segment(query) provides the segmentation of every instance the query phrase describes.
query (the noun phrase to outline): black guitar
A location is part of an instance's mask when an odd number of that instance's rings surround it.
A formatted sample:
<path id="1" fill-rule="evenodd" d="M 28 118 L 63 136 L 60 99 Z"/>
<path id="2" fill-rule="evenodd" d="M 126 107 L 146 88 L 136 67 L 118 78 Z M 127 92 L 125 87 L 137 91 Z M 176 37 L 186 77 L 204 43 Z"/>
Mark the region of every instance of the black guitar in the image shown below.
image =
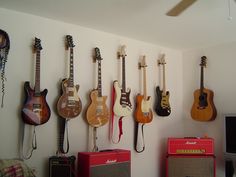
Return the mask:
<path id="1" fill-rule="evenodd" d="M 158 65 L 162 65 L 163 67 L 163 89 L 161 90 L 159 86 L 156 87 L 157 101 L 156 101 L 157 103 L 155 109 L 155 110 L 157 114 L 157 115 L 162 116 L 169 116 L 171 112 L 171 109 L 169 101 L 169 95 L 170 97 L 169 91 L 166 91 L 165 78 L 165 67 L 166 61 L 165 63 L 164 54 L 161 59 L 158 60 Z"/>

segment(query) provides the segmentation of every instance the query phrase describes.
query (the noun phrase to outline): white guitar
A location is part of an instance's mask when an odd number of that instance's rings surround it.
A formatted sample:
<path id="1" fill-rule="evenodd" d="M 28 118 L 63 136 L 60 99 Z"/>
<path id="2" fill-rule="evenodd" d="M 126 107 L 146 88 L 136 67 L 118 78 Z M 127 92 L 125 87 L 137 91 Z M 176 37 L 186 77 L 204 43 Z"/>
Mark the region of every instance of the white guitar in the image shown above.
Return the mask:
<path id="1" fill-rule="evenodd" d="M 125 45 L 123 45 L 118 53 L 118 58 L 120 59 L 121 57 L 122 61 L 122 83 L 121 87 L 116 79 L 113 84 L 115 91 L 115 100 L 113 108 L 113 111 L 116 116 L 123 116 L 123 117 L 131 115 L 132 111 L 132 106 L 130 100 L 130 94 L 131 90 L 129 88 L 127 89 L 126 90 L 125 72 L 125 60 L 126 54 L 125 49 Z"/>

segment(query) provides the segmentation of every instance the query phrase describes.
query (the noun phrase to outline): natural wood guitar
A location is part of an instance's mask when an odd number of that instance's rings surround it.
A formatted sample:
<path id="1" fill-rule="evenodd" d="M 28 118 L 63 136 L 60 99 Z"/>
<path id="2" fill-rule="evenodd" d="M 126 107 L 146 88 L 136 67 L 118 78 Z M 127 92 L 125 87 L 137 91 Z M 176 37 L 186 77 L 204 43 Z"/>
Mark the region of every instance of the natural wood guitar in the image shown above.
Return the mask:
<path id="1" fill-rule="evenodd" d="M 45 123 L 49 120 L 51 113 L 50 109 L 46 101 L 46 96 L 49 90 L 45 89 L 41 92 L 40 89 L 40 51 L 42 50 L 41 41 L 40 39 L 36 38 L 35 39 L 34 50 L 36 54 L 36 59 L 35 80 L 35 86 L 33 90 L 30 86 L 30 82 L 29 81 L 25 82 L 24 87 L 26 98 L 21 112 L 22 116 L 24 122 L 31 125 L 40 125 Z"/>
<path id="2" fill-rule="evenodd" d="M 131 115 L 132 111 L 132 106 L 130 100 L 130 94 L 131 90 L 129 89 L 130 88 L 126 89 L 125 70 L 125 59 L 126 55 L 125 46 L 123 45 L 118 53 L 118 58 L 120 59 L 121 57 L 122 61 L 122 85 L 120 86 L 117 80 L 113 82 L 113 84 L 115 91 L 115 100 L 114 104 L 113 109 L 114 114 L 117 116 L 123 117 Z"/>
<path id="3" fill-rule="evenodd" d="M 98 63 L 98 82 L 97 89 L 92 90 L 90 94 L 91 103 L 90 104 L 87 110 L 86 115 L 87 120 L 89 124 L 93 127 L 99 127 L 104 125 L 108 122 L 109 118 L 109 110 L 106 104 L 107 96 L 102 96 L 102 79 L 101 62 L 102 58 L 101 57 L 99 48 L 96 47 L 95 50 L 95 54 L 94 61 Z"/>
<path id="4" fill-rule="evenodd" d="M 204 88 L 204 67 L 206 67 L 206 56 L 202 56 L 201 59 L 200 68 L 201 66 L 200 81 L 200 89 L 195 90 L 194 95 L 194 102 L 192 106 L 191 113 L 191 115 L 194 120 L 201 121 L 211 121 L 215 119 L 217 114 L 217 112 L 213 101 L 214 93 L 213 91 L 208 89 Z"/>
<path id="5" fill-rule="evenodd" d="M 171 109 L 169 101 L 170 94 L 169 91 L 166 90 L 166 86 L 165 73 L 165 63 L 166 65 L 165 59 L 165 55 L 163 54 L 161 58 L 158 61 L 158 66 L 160 66 L 160 64 L 163 68 L 162 78 L 163 82 L 163 86 L 162 91 L 158 85 L 156 88 L 156 93 L 157 97 L 155 110 L 157 114 L 157 115 L 162 116 L 169 116 L 171 112 Z"/>
<path id="6" fill-rule="evenodd" d="M 74 57 L 73 52 L 73 48 L 74 46 L 72 36 L 68 35 L 66 37 L 66 46 L 70 51 L 70 73 L 69 78 L 63 80 L 62 83 L 62 92 L 63 92 L 59 99 L 57 103 L 57 110 L 59 115 L 64 118 L 69 119 L 77 117 L 80 113 L 82 109 L 82 105 L 81 100 L 78 95 L 79 85 L 74 85 L 74 70 L 73 59 Z"/>
<path id="7" fill-rule="evenodd" d="M 146 70 L 147 64 L 146 66 L 145 56 L 143 56 L 142 60 L 139 64 L 139 69 L 143 69 L 143 94 L 138 94 L 136 97 L 136 102 L 137 106 L 135 112 L 135 117 L 137 122 L 142 123 L 148 123 L 152 121 L 153 117 L 153 115 L 151 107 L 151 97 L 149 96 L 147 96 L 146 81 Z"/>

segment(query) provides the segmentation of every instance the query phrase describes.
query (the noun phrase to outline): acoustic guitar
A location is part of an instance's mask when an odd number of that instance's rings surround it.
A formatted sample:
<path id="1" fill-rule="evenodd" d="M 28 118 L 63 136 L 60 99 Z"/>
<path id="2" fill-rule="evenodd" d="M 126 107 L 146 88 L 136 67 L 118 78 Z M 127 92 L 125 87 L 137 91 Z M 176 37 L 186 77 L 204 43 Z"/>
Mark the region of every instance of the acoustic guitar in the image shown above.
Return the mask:
<path id="1" fill-rule="evenodd" d="M 165 59 L 165 55 L 163 54 L 161 58 L 158 61 L 158 66 L 162 66 L 163 68 L 162 78 L 163 82 L 163 86 L 162 91 L 158 85 L 156 88 L 156 93 L 157 97 L 155 111 L 159 116 L 169 116 L 171 112 L 171 109 L 169 101 L 170 94 L 169 91 L 166 90 L 165 69 L 165 63 L 166 65 Z"/>
<path id="2" fill-rule="evenodd" d="M 149 96 L 147 96 L 146 81 L 146 70 L 147 64 L 146 66 L 145 56 L 143 56 L 142 60 L 139 64 L 139 69 L 143 69 L 143 94 L 138 94 L 136 97 L 136 102 L 137 106 L 135 112 L 135 117 L 137 122 L 142 123 L 147 123 L 151 122 L 153 118 L 153 114 L 151 108 L 151 97 Z"/>
<path id="3" fill-rule="evenodd" d="M 118 50 L 118 56 L 119 60 L 121 57 L 122 61 L 122 83 L 121 87 L 117 80 L 113 82 L 113 86 L 115 90 L 115 100 L 114 104 L 113 109 L 114 114 L 117 116 L 123 117 L 131 115 L 132 111 L 132 106 L 130 100 L 130 94 L 131 90 L 130 88 L 126 89 L 125 71 L 125 62 L 126 52 L 125 50 L 126 46 L 124 45 L 122 46 L 121 47 L 119 52 Z"/>
<path id="4" fill-rule="evenodd" d="M 69 69 L 69 78 L 64 79 L 62 82 L 62 94 L 59 99 L 57 103 L 57 110 L 59 115 L 64 118 L 69 119 L 77 117 L 80 113 L 82 109 L 82 105 L 81 100 L 78 95 L 79 85 L 74 85 L 74 70 L 73 57 L 74 59 L 73 48 L 76 46 L 73 44 L 73 40 L 71 35 L 67 35 L 66 38 L 66 49 L 69 49 L 70 51 L 70 60 Z"/>
<path id="5" fill-rule="evenodd" d="M 97 89 L 92 90 L 90 94 L 90 96 L 91 102 L 87 110 L 86 115 L 88 123 L 93 127 L 99 127 L 104 125 L 108 122 L 109 118 L 109 112 L 108 108 L 106 104 L 107 96 L 102 96 L 102 79 L 101 62 L 102 58 L 101 57 L 99 48 L 96 47 L 95 50 L 95 54 L 94 61 L 98 63 L 98 80 Z"/>
<path id="6" fill-rule="evenodd" d="M 51 113 L 50 109 L 47 103 L 46 98 L 48 91 L 47 89 L 44 89 L 41 93 L 40 88 L 40 51 L 42 50 L 41 41 L 40 39 L 36 38 L 35 39 L 35 43 L 33 48 L 36 54 L 36 59 L 35 80 L 35 86 L 33 90 L 30 86 L 30 82 L 26 81 L 24 84 L 24 89 L 26 97 L 23 107 L 21 111 L 23 121 L 27 124 L 34 125 L 40 125 L 45 123 L 49 120 Z"/>
<path id="7" fill-rule="evenodd" d="M 206 67 L 206 62 L 207 58 L 206 56 L 202 56 L 201 59 L 200 68 L 201 66 L 200 79 L 200 89 L 195 90 L 194 93 L 194 101 L 191 110 L 191 115 L 194 120 L 201 121 L 211 121 L 215 119 L 217 114 L 217 112 L 213 101 L 214 93 L 213 91 L 206 88 L 204 88 L 204 67 Z"/>

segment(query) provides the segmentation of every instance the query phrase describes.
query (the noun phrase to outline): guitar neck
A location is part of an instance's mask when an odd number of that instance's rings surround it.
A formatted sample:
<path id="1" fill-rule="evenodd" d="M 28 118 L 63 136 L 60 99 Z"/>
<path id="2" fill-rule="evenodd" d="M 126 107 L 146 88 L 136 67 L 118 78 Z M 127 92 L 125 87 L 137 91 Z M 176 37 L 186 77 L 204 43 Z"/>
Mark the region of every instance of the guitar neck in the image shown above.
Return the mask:
<path id="1" fill-rule="evenodd" d="M 101 60 L 98 60 L 98 87 L 97 85 L 98 92 L 98 96 L 101 97 L 102 95 L 102 85 L 101 72 Z"/>
<path id="2" fill-rule="evenodd" d="M 165 64 L 163 64 L 163 93 L 167 92 L 166 91 L 166 85 L 165 72 Z"/>
<path id="3" fill-rule="evenodd" d="M 36 50 L 36 61 L 35 76 L 35 94 L 39 94 L 40 92 L 40 50 Z"/>
<path id="4" fill-rule="evenodd" d="M 146 85 L 146 67 L 144 67 L 143 70 L 143 89 L 144 99 L 147 100 L 147 96 Z"/>
<path id="5" fill-rule="evenodd" d="M 125 57 L 122 57 L 122 92 L 126 92 L 126 87 L 125 74 Z"/>
<path id="6" fill-rule="evenodd" d="M 201 66 L 200 79 L 200 93 L 202 94 L 203 93 L 204 83 L 204 68 L 205 67 Z"/>
<path id="7" fill-rule="evenodd" d="M 73 49 L 74 48 L 70 47 L 70 67 L 69 82 L 69 87 L 73 87 L 74 85 L 74 66 L 73 68 L 74 64 L 73 57 L 74 59 L 73 53 Z"/>

